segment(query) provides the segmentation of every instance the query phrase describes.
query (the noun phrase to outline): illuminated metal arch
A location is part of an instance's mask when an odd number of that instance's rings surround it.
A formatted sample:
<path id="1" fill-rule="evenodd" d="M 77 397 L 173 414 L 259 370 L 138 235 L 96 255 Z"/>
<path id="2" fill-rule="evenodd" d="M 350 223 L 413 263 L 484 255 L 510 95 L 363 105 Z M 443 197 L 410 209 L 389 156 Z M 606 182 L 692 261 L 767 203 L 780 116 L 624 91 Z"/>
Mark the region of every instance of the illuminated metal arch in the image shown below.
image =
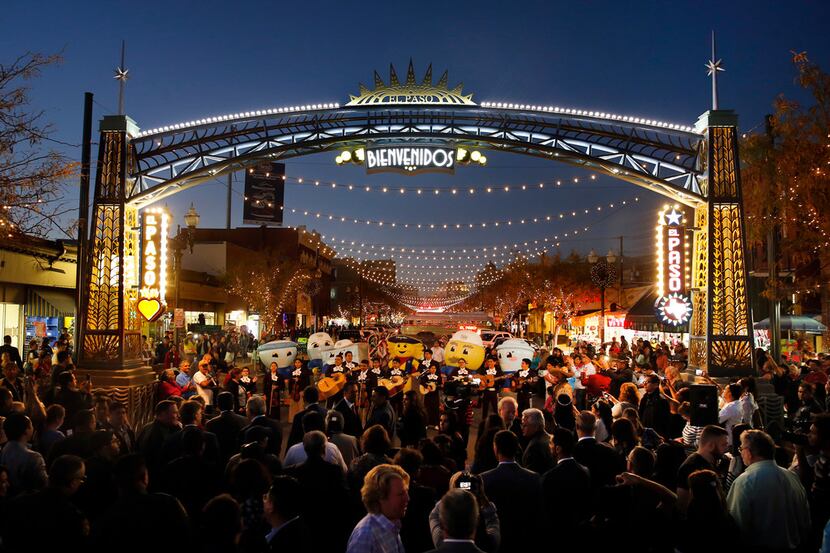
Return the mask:
<path id="1" fill-rule="evenodd" d="M 127 201 L 140 207 L 213 178 L 217 175 L 264 159 L 277 160 L 323 152 L 379 140 L 449 140 L 492 150 L 536 156 L 586 168 L 637 184 L 691 206 L 703 205 L 707 197 L 701 159 L 704 136 L 688 127 L 648 120 L 570 109 L 485 103 L 480 106 L 443 106 L 427 105 L 342 107 L 333 104 L 274 109 L 210 118 L 139 133 L 130 140 L 132 186 L 128 188 Z"/>

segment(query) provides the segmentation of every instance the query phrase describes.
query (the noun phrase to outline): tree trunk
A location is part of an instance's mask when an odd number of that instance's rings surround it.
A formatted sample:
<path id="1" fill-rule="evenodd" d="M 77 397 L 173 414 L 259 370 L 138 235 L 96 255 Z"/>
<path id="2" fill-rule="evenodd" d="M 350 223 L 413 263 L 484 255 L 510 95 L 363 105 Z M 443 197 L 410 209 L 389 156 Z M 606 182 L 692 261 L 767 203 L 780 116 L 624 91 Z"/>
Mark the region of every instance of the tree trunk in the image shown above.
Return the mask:
<path id="1" fill-rule="evenodd" d="M 821 312 L 821 322 L 827 327 L 822 336 L 822 350 L 826 351 L 830 350 L 830 254 L 827 250 L 822 248 L 819 258 L 820 270 L 820 290 Z"/>

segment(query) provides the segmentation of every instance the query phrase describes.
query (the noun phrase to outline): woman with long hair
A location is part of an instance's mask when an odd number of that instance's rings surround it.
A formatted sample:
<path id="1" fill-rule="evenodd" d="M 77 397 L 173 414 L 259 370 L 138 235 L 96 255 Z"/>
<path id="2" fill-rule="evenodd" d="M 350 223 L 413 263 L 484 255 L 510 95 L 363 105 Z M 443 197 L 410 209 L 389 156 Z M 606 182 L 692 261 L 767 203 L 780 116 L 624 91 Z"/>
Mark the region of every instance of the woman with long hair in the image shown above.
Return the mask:
<path id="1" fill-rule="evenodd" d="M 599 442 L 607 442 L 610 438 L 610 430 L 613 423 L 612 408 L 609 402 L 605 400 L 598 400 L 593 404 L 591 409 L 597 419 L 597 424 L 595 434 L 596 440 Z"/>
<path id="2" fill-rule="evenodd" d="M 625 409 L 630 408 L 635 408 L 639 405 L 640 397 L 639 391 L 636 385 L 632 382 L 626 382 L 621 385 L 620 390 L 619 397 L 615 402 L 615 404 L 612 409 L 612 416 L 616 419 L 621 417 Z"/>
<path id="3" fill-rule="evenodd" d="M 454 413 L 450 412 L 445 412 L 440 415 L 439 422 L 439 435 L 445 435 L 450 441 L 450 446 L 447 455 L 456 463 L 456 467 L 460 470 L 464 470 L 466 465 L 467 453 L 463 438 L 458 430 L 458 424 Z"/>
<path id="4" fill-rule="evenodd" d="M 699 470 L 690 474 L 688 479 L 690 499 L 686 513 L 681 525 L 676 550 L 685 553 L 700 553 L 713 551 L 713 536 L 717 541 L 718 549 L 722 551 L 735 551 L 738 545 L 738 529 L 727 509 L 724 492 L 717 474 L 710 470 Z"/>
<path id="5" fill-rule="evenodd" d="M 503 429 L 503 422 L 500 416 L 496 414 L 490 414 L 484 422 L 483 420 L 482 430 L 476 441 L 474 459 L 471 468 L 471 472 L 475 474 L 479 474 L 485 471 L 495 468 L 498 464 L 494 449 L 494 438 L 496 433 Z"/>
<path id="6" fill-rule="evenodd" d="M 620 418 L 613 422 L 611 429 L 611 444 L 619 454 L 626 458 L 631 451 L 635 447 L 639 445 L 639 439 L 636 433 L 634 424 L 627 418 Z"/>
<path id="7" fill-rule="evenodd" d="M 398 423 L 399 425 L 398 436 L 401 443 L 401 447 L 417 447 L 420 440 L 426 437 L 426 428 L 427 416 L 422 403 L 419 392 L 411 390 L 404 393 L 402 414 Z"/>

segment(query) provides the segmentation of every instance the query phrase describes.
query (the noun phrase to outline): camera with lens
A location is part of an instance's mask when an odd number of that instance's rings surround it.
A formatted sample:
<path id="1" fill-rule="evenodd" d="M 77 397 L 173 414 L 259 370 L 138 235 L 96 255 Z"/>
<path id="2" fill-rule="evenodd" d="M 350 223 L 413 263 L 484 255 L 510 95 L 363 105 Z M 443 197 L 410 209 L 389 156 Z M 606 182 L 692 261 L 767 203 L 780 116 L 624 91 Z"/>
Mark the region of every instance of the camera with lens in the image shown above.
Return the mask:
<path id="1" fill-rule="evenodd" d="M 457 488 L 469 491 L 475 495 L 477 494 L 482 481 L 476 476 L 467 471 L 463 471 L 459 476 L 455 484 Z"/>

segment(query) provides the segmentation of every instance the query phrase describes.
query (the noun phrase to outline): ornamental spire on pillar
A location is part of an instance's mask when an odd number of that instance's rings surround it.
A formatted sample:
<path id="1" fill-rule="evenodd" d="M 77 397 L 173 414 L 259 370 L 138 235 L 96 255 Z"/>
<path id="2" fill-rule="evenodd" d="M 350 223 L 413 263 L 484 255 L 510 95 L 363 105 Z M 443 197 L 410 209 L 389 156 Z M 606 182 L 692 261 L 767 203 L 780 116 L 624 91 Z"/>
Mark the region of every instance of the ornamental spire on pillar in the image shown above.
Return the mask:
<path id="1" fill-rule="evenodd" d="M 120 66 L 116 68 L 114 78 L 119 81 L 118 115 L 124 115 L 124 101 L 125 85 L 128 78 L 128 74 L 129 70 L 125 68 L 125 41 L 122 40 L 121 59 Z"/>
<path id="2" fill-rule="evenodd" d="M 717 77 L 717 72 L 726 70 L 722 66 L 722 59 L 717 59 L 716 52 L 716 45 L 715 32 L 712 30 L 712 38 L 711 42 L 712 46 L 712 51 L 711 58 L 706 65 L 708 70 L 707 74 L 711 77 L 712 85 L 712 110 L 719 110 L 718 100 Z"/>

